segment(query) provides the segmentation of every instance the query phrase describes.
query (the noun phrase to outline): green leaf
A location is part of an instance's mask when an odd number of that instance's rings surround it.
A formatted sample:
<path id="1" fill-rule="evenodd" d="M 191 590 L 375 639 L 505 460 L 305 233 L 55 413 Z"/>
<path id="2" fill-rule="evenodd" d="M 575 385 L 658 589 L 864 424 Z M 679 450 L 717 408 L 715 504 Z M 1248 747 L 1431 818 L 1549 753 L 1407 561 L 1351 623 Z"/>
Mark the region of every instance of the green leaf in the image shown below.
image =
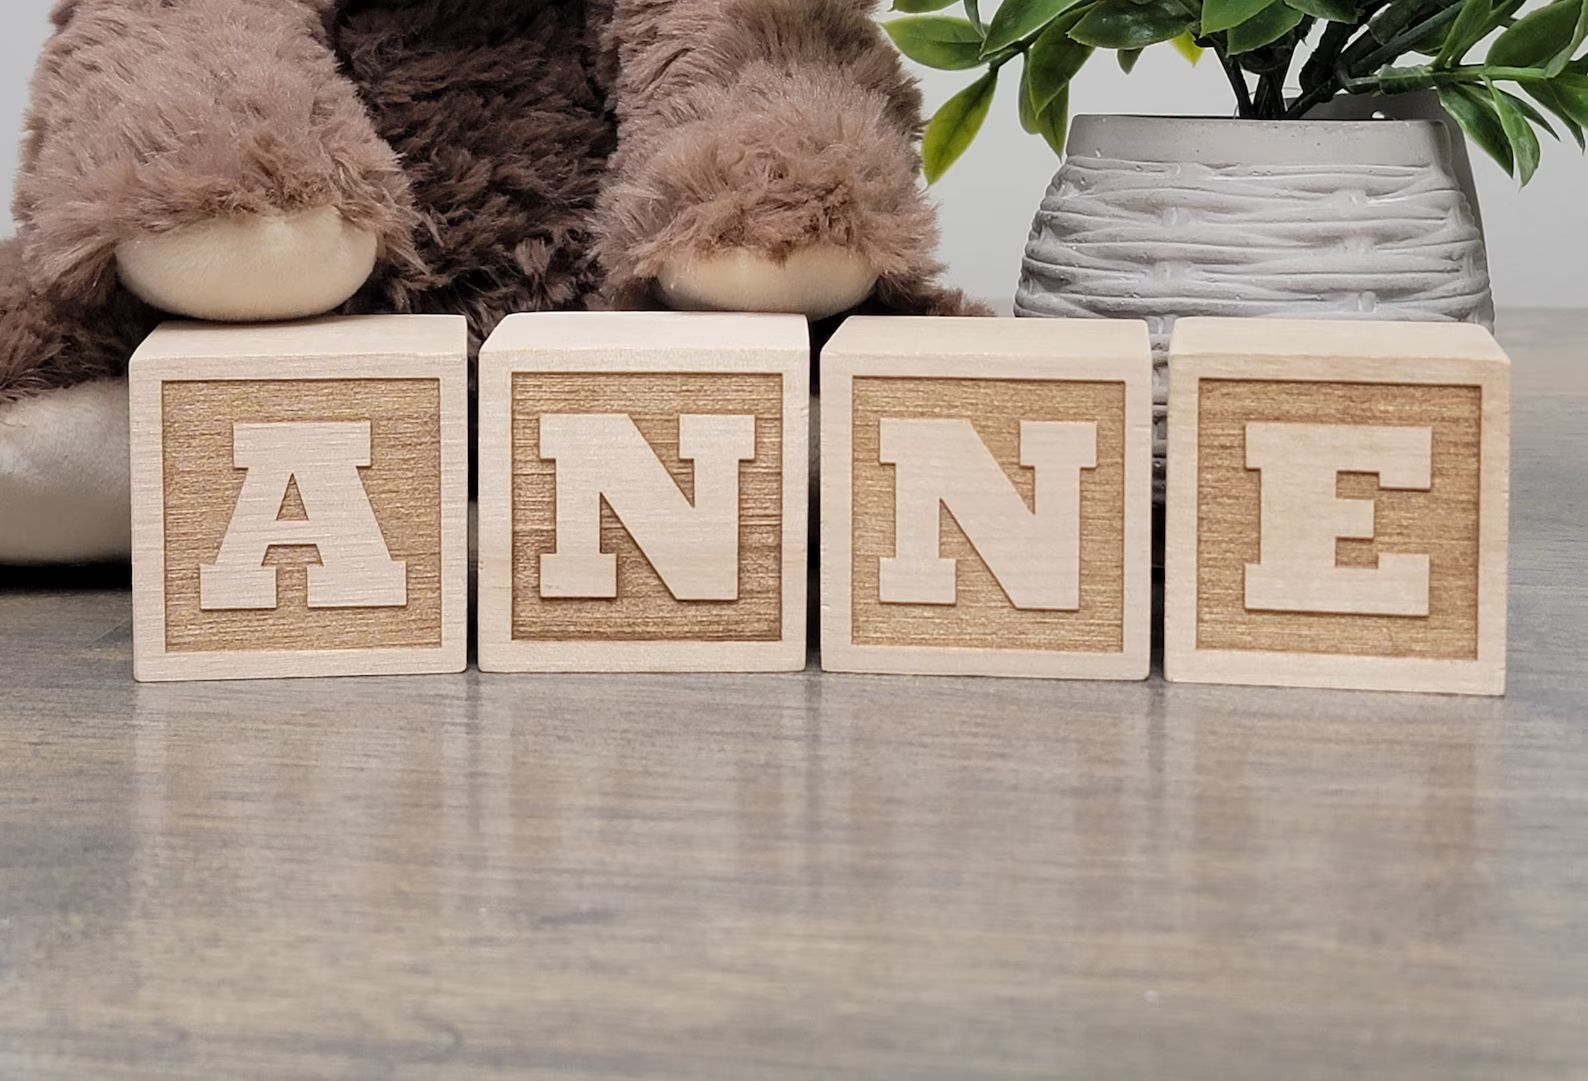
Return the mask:
<path id="1" fill-rule="evenodd" d="M 1034 42 L 1027 53 L 1027 66 L 1033 109 L 1039 113 L 1060 94 L 1093 53 L 1093 49 L 1072 39 L 1068 32 L 1071 28 L 1067 17 L 1062 17 L 1049 26 Z"/>
<path id="2" fill-rule="evenodd" d="M 1579 8 L 1578 17 L 1569 44 L 1562 47 L 1546 68 L 1551 76 L 1557 75 L 1563 72 L 1571 61 L 1577 49 L 1588 37 L 1588 0 L 1579 0 Z"/>
<path id="3" fill-rule="evenodd" d="M 1460 59 L 1483 35 L 1492 11 L 1492 0 L 1466 0 L 1445 37 L 1444 42 L 1435 57 L 1433 66 L 1437 69 L 1444 69 Z"/>
<path id="4" fill-rule="evenodd" d="M 1290 32 L 1305 18 L 1305 14 L 1277 0 L 1256 15 L 1231 29 L 1227 36 L 1227 50 L 1230 55 L 1237 55 L 1252 51 L 1277 40 Z"/>
<path id="5" fill-rule="evenodd" d="M 1121 70 L 1128 75 L 1132 72 L 1142 53 L 1142 48 L 1120 50 L 1116 54 L 1116 59 Z"/>
<path id="6" fill-rule="evenodd" d="M 1032 135 L 1039 132 L 1039 112 L 1032 98 L 1031 91 L 1031 78 L 1032 70 L 1028 54 L 1025 60 L 1018 92 L 1018 107 L 1020 123 L 1023 130 Z"/>
<path id="7" fill-rule="evenodd" d="M 934 12 L 950 6 L 958 2 L 958 0 L 894 0 L 890 10 L 901 13 L 923 13 Z"/>
<path id="8" fill-rule="evenodd" d="M 1194 25 L 1195 17 L 1181 7 L 1163 0 L 1148 0 L 1139 4 L 1131 0 L 1115 1 L 1094 8 L 1069 32 L 1072 39 L 1098 48 L 1121 49 L 1136 49 L 1170 39 L 1188 30 Z"/>
<path id="9" fill-rule="evenodd" d="M 1489 49 L 1485 62 L 1488 66 L 1511 67 L 1542 67 L 1555 58 L 1563 43 L 1571 38 L 1578 23 L 1582 0 L 1556 0 L 1556 2 L 1525 15 L 1500 35 Z"/>
<path id="10" fill-rule="evenodd" d="M 1273 0 L 1204 0 L 1201 15 L 1201 31 L 1203 35 L 1226 30 L 1247 20 L 1268 6 Z"/>
<path id="11" fill-rule="evenodd" d="M 1536 135 L 1524 116 L 1505 95 L 1499 93 L 1490 81 L 1485 79 L 1491 102 L 1498 116 L 1502 129 L 1511 149 L 1520 185 L 1525 187 L 1535 173 L 1540 159 L 1540 146 Z"/>
<path id="12" fill-rule="evenodd" d="M 1558 141 L 1560 137 L 1554 127 L 1544 115 L 1530 103 L 1523 99 L 1502 89 L 1494 88 L 1494 93 L 1501 95 L 1533 125 L 1546 131 L 1550 136 Z"/>
<path id="13" fill-rule="evenodd" d="M 970 21 L 958 17 L 931 15 L 918 15 L 892 20 L 882 24 L 885 31 L 905 56 L 928 67 L 943 70 L 963 70 L 978 67 L 981 63 L 981 35 Z"/>
<path id="14" fill-rule="evenodd" d="M 1185 32 L 1171 39 L 1171 43 L 1175 50 L 1193 66 L 1197 65 L 1206 51 L 1202 46 L 1198 45 L 1195 38 L 1190 32 Z"/>
<path id="15" fill-rule="evenodd" d="M 1518 10 L 1526 4 L 1527 0 L 1499 0 L 1492 10 L 1483 30 L 1474 40 L 1472 44 L 1476 44 L 1495 30 L 1507 26 L 1513 21 L 1513 17 Z"/>
<path id="16" fill-rule="evenodd" d="M 1069 88 L 1067 87 L 1048 106 L 1039 116 L 1038 132 L 1056 155 L 1063 156 L 1066 147 L 1069 121 Z"/>
<path id="17" fill-rule="evenodd" d="M 1578 73 L 1566 73 L 1549 80 L 1550 84 L 1573 98 L 1583 98 L 1588 101 L 1588 74 Z"/>
<path id="18" fill-rule="evenodd" d="M 1530 81 L 1520 83 L 1523 89 L 1527 90 L 1540 85 L 1548 86 L 1567 114 L 1573 118 L 1586 129 L 1588 129 L 1588 76 L 1567 73 L 1556 77 L 1545 83 Z"/>
<path id="19" fill-rule="evenodd" d="M 922 151 L 924 173 L 928 183 L 936 183 L 967 150 L 978 134 L 988 114 L 996 90 L 997 71 L 990 71 L 975 82 L 949 99 L 930 120 L 923 138 Z"/>
<path id="20" fill-rule="evenodd" d="M 1580 149 L 1588 149 L 1583 121 L 1573 114 L 1572 107 L 1563 100 L 1555 86 L 1549 82 L 1519 83 L 1520 89 L 1549 112 L 1556 116 L 1578 144 Z M 1584 111 L 1584 119 L 1588 119 L 1588 110 Z"/>
<path id="21" fill-rule="evenodd" d="M 979 0 L 963 0 L 963 5 L 968 19 L 980 30 L 984 32 L 985 27 L 980 15 L 979 6 Z"/>
<path id="22" fill-rule="evenodd" d="M 1525 81 L 1518 84 L 1521 89 L 1565 121 L 1575 137 L 1578 130 L 1588 131 L 1588 77 L 1575 74 L 1564 74 L 1548 81 Z"/>
<path id="23" fill-rule="evenodd" d="M 1438 94 L 1442 104 L 1472 141 L 1502 166 L 1508 175 L 1514 175 L 1514 162 L 1510 144 L 1498 115 L 1489 99 L 1468 85 L 1454 84 L 1439 88 Z"/>
<path id="24" fill-rule="evenodd" d="M 1283 0 L 1288 6 L 1315 18 L 1334 22 L 1354 24 L 1359 19 L 1360 9 L 1353 0 Z"/>
<path id="25" fill-rule="evenodd" d="M 988 26 L 986 41 L 983 46 L 983 56 L 989 56 L 1016 43 L 1041 30 L 1066 11 L 1086 0 L 1004 0 Z"/>

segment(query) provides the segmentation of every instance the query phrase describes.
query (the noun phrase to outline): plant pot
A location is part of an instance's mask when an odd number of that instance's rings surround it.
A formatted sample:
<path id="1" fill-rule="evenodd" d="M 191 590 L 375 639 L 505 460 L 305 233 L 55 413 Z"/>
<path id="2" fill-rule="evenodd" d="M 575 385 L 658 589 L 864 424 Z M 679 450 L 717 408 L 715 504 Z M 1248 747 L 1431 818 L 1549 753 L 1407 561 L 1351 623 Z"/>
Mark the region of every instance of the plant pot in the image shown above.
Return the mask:
<path id="1" fill-rule="evenodd" d="M 1455 170 L 1449 130 L 1439 121 L 1344 120 L 1266 121 L 1136 116 L 1079 116 L 1072 125 L 1067 156 L 1041 205 L 1028 244 L 1014 311 L 1021 316 L 1147 319 L 1155 353 L 1155 484 L 1161 499 L 1165 448 L 1166 350 L 1175 318 L 1189 315 L 1471 321 L 1492 327 L 1493 311 L 1482 232 Z"/>

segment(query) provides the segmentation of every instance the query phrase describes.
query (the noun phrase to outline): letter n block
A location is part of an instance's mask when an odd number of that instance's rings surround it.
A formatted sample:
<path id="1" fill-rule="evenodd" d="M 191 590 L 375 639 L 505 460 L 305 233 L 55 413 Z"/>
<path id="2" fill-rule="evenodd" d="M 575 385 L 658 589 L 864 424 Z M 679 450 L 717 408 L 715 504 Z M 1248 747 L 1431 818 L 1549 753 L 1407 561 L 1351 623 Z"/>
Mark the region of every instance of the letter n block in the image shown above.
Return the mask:
<path id="1" fill-rule="evenodd" d="M 1127 321 L 858 318 L 847 321 L 822 352 L 822 664 L 829 671 L 1121 679 L 1145 679 L 1150 666 L 1151 354 L 1145 324 Z"/>
<path id="2" fill-rule="evenodd" d="M 804 319 L 790 316 L 668 313 L 548 313 L 510 317 L 483 347 L 480 360 L 479 664 L 486 671 L 738 671 L 803 669 L 805 661 L 810 339 Z"/>
<path id="3" fill-rule="evenodd" d="M 380 315 L 246 328 L 174 323 L 159 328 L 136 353 L 130 367 L 135 677 L 143 681 L 457 672 L 466 668 L 468 443 L 467 332 L 461 317 Z"/>
<path id="4" fill-rule="evenodd" d="M 1171 345 L 1166 604 L 1166 676 L 1179 681 L 1482 694 L 1503 694 L 1505 676 L 1509 450 L 1509 362 L 1490 333 L 1470 324 L 1190 319 L 1177 323 Z"/>

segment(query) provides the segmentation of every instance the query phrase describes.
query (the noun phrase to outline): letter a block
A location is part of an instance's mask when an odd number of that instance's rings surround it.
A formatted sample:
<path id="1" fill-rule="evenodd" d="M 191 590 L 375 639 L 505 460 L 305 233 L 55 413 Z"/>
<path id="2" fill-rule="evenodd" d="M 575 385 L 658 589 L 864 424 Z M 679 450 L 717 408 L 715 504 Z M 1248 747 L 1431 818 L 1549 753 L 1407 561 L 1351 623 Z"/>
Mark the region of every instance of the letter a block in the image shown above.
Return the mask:
<path id="1" fill-rule="evenodd" d="M 466 667 L 468 437 L 467 332 L 461 317 L 381 316 L 250 327 L 170 323 L 157 330 L 137 352 L 130 366 L 135 678 L 143 681 L 454 672 Z"/>
<path id="2" fill-rule="evenodd" d="M 480 364 L 479 663 L 485 671 L 738 671 L 803 669 L 805 661 L 809 390 L 809 335 L 803 318 L 787 316 L 662 313 L 550 313 L 509 317 L 482 350 Z"/>
<path id="3" fill-rule="evenodd" d="M 1171 346 L 1169 485 L 1166 594 L 1166 676 L 1180 681 L 1483 694 L 1503 694 L 1505 676 L 1509 442 L 1509 363 L 1490 333 L 1471 324 L 1189 319 L 1177 323 Z"/>
<path id="4" fill-rule="evenodd" d="M 824 350 L 822 362 L 822 660 L 829 671 L 1114 679 L 1145 679 L 1150 666 L 1151 354 L 1144 323 L 1117 321 L 856 318 L 847 321 Z"/>

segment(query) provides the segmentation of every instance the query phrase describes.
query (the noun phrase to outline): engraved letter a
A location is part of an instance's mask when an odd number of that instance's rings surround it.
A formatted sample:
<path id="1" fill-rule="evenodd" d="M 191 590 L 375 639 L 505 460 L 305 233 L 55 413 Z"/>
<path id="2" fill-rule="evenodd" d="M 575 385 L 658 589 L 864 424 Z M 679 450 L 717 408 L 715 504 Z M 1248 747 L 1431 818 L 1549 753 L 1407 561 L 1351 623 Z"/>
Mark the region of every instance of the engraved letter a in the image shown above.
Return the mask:
<path id="1" fill-rule="evenodd" d="M 215 563 L 200 568 L 200 607 L 205 610 L 275 609 L 278 605 L 275 567 L 262 565 L 270 548 L 278 546 L 314 546 L 321 564 L 308 567 L 308 606 L 312 608 L 392 607 L 406 604 L 406 565 L 391 557 L 358 470 L 371 463 L 371 427 L 367 422 L 236 424 L 233 433 L 235 466 L 248 471 Z M 280 507 L 295 481 L 307 517 L 300 520 L 279 520 Z"/>

